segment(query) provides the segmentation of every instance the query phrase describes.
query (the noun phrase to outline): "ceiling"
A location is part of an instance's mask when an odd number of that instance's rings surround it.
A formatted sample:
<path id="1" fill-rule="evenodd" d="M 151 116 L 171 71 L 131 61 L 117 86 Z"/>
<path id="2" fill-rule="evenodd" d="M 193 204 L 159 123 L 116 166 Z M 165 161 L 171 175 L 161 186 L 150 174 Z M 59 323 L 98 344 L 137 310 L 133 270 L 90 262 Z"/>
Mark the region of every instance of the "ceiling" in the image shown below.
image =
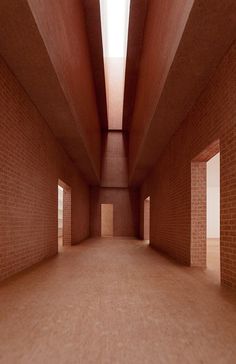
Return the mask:
<path id="1" fill-rule="evenodd" d="M 221 1 L 209 0 L 151 0 L 147 3 L 143 36 L 136 35 L 142 45 L 137 46 L 135 50 L 137 56 L 128 58 L 126 81 L 126 96 L 124 114 L 125 129 L 129 130 L 129 185 L 140 185 L 156 162 L 161 153 L 176 130 L 187 115 L 201 93 L 207 85 L 221 60 L 236 37 L 236 0 Z M 135 38 L 133 33 L 140 31 L 134 27 L 129 35 L 130 39 L 128 54 L 133 52 L 131 39 Z M 135 10 L 131 16 L 131 24 L 138 24 L 140 20 L 135 23 Z M 139 59 L 138 67 L 134 58 Z M 131 95 L 131 104 L 129 104 L 129 95 Z"/>
<path id="2" fill-rule="evenodd" d="M 99 0 L 70 0 L 69 4 L 63 0 L 52 1 L 38 0 L 0 0 L 0 53 L 25 90 L 59 142 L 77 166 L 90 185 L 100 185 L 102 131 L 106 131 L 108 128 Z M 129 135 L 129 185 L 140 185 L 157 160 L 169 140 L 207 85 L 217 66 L 236 36 L 236 0 L 219 1 L 209 0 L 131 0 L 123 114 L 123 131 Z"/>
<path id="3" fill-rule="evenodd" d="M 25 90 L 61 145 L 78 167 L 82 174 L 89 184 L 99 184 L 100 178 L 100 167 L 101 129 L 107 129 L 105 93 L 99 6 L 99 0 L 87 1 L 70 0 L 70 6 L 63 0 L 52 1 L 36 0 L 1 0 L 0 5 L 0 53 Z"/>

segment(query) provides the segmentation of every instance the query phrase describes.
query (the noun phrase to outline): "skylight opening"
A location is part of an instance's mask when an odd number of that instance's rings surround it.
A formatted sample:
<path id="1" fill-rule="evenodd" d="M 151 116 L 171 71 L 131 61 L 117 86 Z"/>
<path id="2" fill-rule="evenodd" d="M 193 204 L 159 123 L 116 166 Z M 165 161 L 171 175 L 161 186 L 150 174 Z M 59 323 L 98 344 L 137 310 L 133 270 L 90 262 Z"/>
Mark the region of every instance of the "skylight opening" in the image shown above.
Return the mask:
<path id="1" fill-rule="evenodd" d="M 100 6 L 102 29 L 103 51 L 105 72 L 106 92 L 108 115 L 108 126 L 109 130 L 121 130 L 122 128 L 123 108 L 125 73 L 127 51 L 128 29 L 129 20 L 130 0 L 100 0 Z"/>

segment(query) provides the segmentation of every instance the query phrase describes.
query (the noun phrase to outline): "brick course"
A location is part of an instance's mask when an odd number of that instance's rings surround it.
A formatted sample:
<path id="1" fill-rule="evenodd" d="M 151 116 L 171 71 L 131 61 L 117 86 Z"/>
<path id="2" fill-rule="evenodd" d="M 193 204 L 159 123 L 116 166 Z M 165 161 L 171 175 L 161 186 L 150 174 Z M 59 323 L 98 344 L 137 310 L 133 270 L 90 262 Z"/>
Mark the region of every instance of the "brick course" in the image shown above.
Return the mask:
<path id="1" fill-rule="evenodd" d="M 59 145 L 45 122 L 4 61 L 0 58 L 0 195 L 0 280 L 5 278 L 57 253 L 57 191 L 58 179 L 60 178 L 71 186 L 74 198 L 72 202 L 72 242 L 78 242 L 89 235 L 89 190 L 86 184 L 71 161 Z"/>
<path id="2" fill-rule="evenodd" d="M 149 240 L 150 236 L 150 200 L 146 199 L 144 201 L 144 219 L 143 223 L 144 225 L 144 229 L 143 236 L 144 240 Z"/>
<path id="3" fill-rule="evenodd" d="M 194 266 L 206 267 L 206 203 L 206 166 L 206 162 L 200 162 L 194 161 L 191 165 L 191 265 Z"/>
<path id="4" fill-rule="evenodd" d="M 209 84 L 177 131 L 172 137 L 155 166 L 142 185 L 141 209 L 145 196 L 150 195 L 152 203 L 151 216 L 151 232 L 150 239 L 152 245 L 174 257 L 180 262 L 190 266 L 191 260 L 191 161 L 216 140 L 220 140 L 221 164 L 221 274 L 222 283 L 229 286 L 236 288 L 236 44 L 234 43 L 222 61 Z M 144 233 L 141 228 L 141 235 Z"/>
<path id="5" fill-rule="evenodd" d="M 131 237 L 138 236 L 139 220 L 139 192 L 137 189 L 119 188 L 107 188 L 91 187 L 91 236 L 101 236 L 101 204 L 113 204 L 113 235 L 118 236 Z"/>
<path id="6" fill-rule="evenodd" d="M 71 201 L 71 192 L 70 188 L 63 190 L 63 245 L 71 245 Z"/>

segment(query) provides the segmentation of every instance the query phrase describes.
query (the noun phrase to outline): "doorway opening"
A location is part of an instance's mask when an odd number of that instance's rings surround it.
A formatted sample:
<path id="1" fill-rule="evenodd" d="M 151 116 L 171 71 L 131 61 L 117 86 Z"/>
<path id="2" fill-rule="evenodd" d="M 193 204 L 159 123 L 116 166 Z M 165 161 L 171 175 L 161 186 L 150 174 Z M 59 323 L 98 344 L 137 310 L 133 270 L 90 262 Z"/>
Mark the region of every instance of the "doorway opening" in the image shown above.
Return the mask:
<path id="1" fill-rule="evenodd" d="M 63 247 L 66 245 L 71 245 L 71 189 L 67 184 L 60 180 L 58 182 L 58 251 L 62 251 Z"/>
<path id="2" fill-rule="evenodd" d="M 206 267 L 219 281 L 220 277 L 220 144 L 218 139 L 192 160 L 191 167 L 191 265 L 193 266 Z"/>
<path id="3" fill-rule="evenodd" d="M 148 196 L 144 201 L 144 239 L 147 243 L 148 245 L 150 242 L 150 196 Z"/>
<path id="4" fill-rule="evenodd" d="M 218 153 L 207 162 L 207 268 L 211 271 L 215 272 L 216 274 L 220 274 L 220 153 Z"/>
<path id="5" fill-rule="evenodd" d="M 61 250 L 63 246 L 63 189 L 62 187 L 58 185 L 58 251 L 62 251 Z"/>
<path id="6" fill-rule="evenodd" d="M 104 237 L 109 237 L 113 236 L 113 204 L 101 204 L 101 236 Z"/>

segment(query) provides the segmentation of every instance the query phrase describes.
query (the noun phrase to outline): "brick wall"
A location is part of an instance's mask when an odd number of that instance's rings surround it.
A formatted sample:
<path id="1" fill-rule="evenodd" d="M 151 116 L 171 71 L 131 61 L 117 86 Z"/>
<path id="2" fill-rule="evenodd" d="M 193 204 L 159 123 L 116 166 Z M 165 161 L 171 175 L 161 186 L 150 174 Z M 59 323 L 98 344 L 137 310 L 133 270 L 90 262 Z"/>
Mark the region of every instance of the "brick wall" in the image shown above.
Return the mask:
<path id="1" fill-rule="evenodd" d="M 55 255 L 58 247 L 57 238 L 57 187 L 59 178 L 66 182 L 72 189 L 72 242 L 78 242 L 89 235 L 89 189 L 70 160 L 59 145 L 46 124 L 33 104 L 2 59 L 0 59 L 0 193 L 0 280 L 5 278 L 40 261 L 45 258 Z"/>
<path id="2" fill-rule="evenodd" d="M 191 265 L 195 266 L 206 267 L 206 163 L 194 161 L 191 165 Z"/>
<path id="3" fill-rule="evenodd" d="M 144 240 L 149 240 L 150 236 L 150 201 L 149 199 L 145 199 L 144 202 L 144 217 L 143 215 L 144 221 L 144 232 L 143 236 Z"/>
<path id="4" fill-rule="evenodd" d="M 126 149 L 126 136 L 120 131 L 110 131 L 107 133 L 104 132 L 102 138 L 103 142 L 103 146 L 101 176 L 101 187 L 105 187 L 128 188 L 128 171 Z"/>
<path id="5" fill-rule="evenodd" d="M 126 136 L 120 131 L 110 131 L 103 134 L 103 154 L 101 173 L 101 188 L 97 187 L 91 187 L 91 234 L 94 236 L 101 236 L 101 204 L 113 204 L 113 236 L 138 236 L 139 212 L 139 192 L 134 188 L 128 188 L 128 174 L 126 152 L 127 143 Z"/>
<path id="6" fill-rule="evenodd" d="M 107 188 L 91 187 L 91 236 L 101 236 L 101 204 L 113 204 L 113 236 L 138 236 L 139 216 L 139 194 L 138 190 L 134 189 L 122 188 Z"/>
<path id="7" fill-rule="evenodd" d="M 177 131 L 173 136 L 164 150 L 155 167 L 142 185 L 141 198 L 141 208 L 146 195 L 150 195 L 152 203 L 151 210 L 151 232 L 150 239 L 152 245 L 165 252 L 182 263 L 190 265 L 191 260 L 191 161 L 216 140 L 220 140 L 221 164 L 221 275 L 222 283 L 236 288 L 236 46 L 234 43 L 219 66 L 213 78 Z M 141 227 L 141 235 L 144 233 Z"/>
<path id="8" fill-rule="evenodd" d="M 70 245 L 72 241 L 71 240 L 71 190 L 69 189 L 64 189 L 63 192 L 63 245 Z"/>
<path id="9" fill-rule="evenodd" d="M 206 256 L 207 224 L 207 165 L 206 163 L 220 151 L 220 144 L 218 139 L 212 143 L 198 155 L 194 158 L 191 164 L 191 265 L 193 266 L 206 267 Z"/>

